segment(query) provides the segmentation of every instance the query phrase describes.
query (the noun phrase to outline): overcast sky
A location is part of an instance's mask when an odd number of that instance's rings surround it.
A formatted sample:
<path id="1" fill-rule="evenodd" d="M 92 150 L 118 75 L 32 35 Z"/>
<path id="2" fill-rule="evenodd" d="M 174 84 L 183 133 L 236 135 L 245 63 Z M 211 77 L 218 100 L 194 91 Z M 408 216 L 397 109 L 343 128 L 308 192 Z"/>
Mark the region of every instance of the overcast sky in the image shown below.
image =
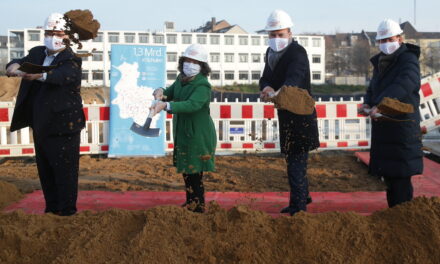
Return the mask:
<path id="1" fill-rule="evenodd" d="M 0 35 L 6 35 L 8 29 L 15 29 L 32 28 L 43 25 L 45 19 L 49 13 L 56 12 L 63 13 L 72 9 L 90 9 L 101 24 L 101 30 L 162 30 L 164 21 L 173 21 L 177 31 L 190 30 L 198 27 L 215 17 L 218 21 L 225 18 L 230 24 L 237 24 L 250 33 L 264 28 L 266 20 L 270 12 L 275 9 L 283 9 L 291 15 L 294 25 L 294 34 L 305 33 L 359 32 L 363 29 L 370 31 L 376 31 L 378 23 L 385 18 L 391 18 L 398 22 L 410 21 L 414 26 L 414 0 L 285 0 L 272 0 L 268 1 L 258 0 L 220 0 L 216 1 L 202 0 L 161 0 L 157 1 L 145 0 L 108 0 L 104 1 L 84 0 L 15 0 L 0 0 Z M 440 31 L 440 20 L 439 16 L 440 0 L 416 0 L 416 21 L 415 26 L 418 31 Z"/>

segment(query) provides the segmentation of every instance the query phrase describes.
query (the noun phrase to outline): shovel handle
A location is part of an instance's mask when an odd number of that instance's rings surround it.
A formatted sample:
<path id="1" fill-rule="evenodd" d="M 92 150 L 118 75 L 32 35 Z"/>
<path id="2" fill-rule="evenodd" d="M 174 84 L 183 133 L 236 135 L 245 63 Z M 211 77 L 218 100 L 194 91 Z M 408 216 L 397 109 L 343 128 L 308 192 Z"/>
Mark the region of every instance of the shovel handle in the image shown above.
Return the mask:
<path id="1" fill-rule="evenodd" d="M 143 129 L 149 129 L 151 124 L 152 118 L 150 117 L 149 116 L 146 120 L 144 126 L 143 124 Z"/>

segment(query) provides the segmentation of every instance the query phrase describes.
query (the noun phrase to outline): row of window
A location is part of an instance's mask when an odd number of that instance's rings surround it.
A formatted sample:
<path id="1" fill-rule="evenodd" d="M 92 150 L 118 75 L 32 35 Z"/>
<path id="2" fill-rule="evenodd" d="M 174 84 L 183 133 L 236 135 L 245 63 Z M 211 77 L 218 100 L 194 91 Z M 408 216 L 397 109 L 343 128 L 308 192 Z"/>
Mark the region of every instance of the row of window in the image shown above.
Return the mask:
<path id="1" fill-rule="evenodd" d="M 109 32 L 107 35 L 107 41 L 110 43 L 121 43 L 121 34 L 123 34 L 123 43 L 150 43 L 150 34 L 154 44 L 165 44 L 165 39 L 167 44 L 177 44 L 178 34 L 168 34 L 164 35 L 152 33 L 127 33 Z M 268 37 L 263 35 L 263 42 L 260 36 L 238 36 L 238 45 L 252 45 L 256 46 L 263 45 L 268 46 Z M 206 35 L 196 34 L 194 43 L 203 44 L 208 44 L 208 38 L 209 40 L 209 44 L 214 45 L 220 45 L 220 35 L 212 35 L 208 36 Z M 193 34 L 181 34 L 181 44 L 193 44 Z M 40 41 L 40 31 L 30 30 L 28 33 L 30 41 Z M 235 45 L 235 36 L 225 35 L 224 38 L 224 45 Z M 309 47 L 309 38 L 305 37 L 295 37 L 303 47 Z M 312 38 L 311 47 L 321 47 L 321 38 Z M 94 42 L 103 42 L 104 36 L 102 32 L 100 32 L 95 39 L 91 40 Z M 136 34 L 138 39 L 136 42 Z"/>
<path id="2" fill-rule="evenodd" d="M 250 58 L 252 63 L 261 63 L 261 58 L 265 56 L 261 54 L 254 54 L 238 53 L 238 62 L 243 63 L 248 63 Z M 167 62 L 178 62 L 178 56 L 177 52 L 167 52 Z M 209 63 L 219 63 L 221 54 L 219 53 L 210 53 L 209 58 Z M 235 60 L 235 53 L 224 53 L 224 63 L 233 63 Z M 98 51 L 92 53 L 92 61 L 103 61 L 103 52 Z M 321 55 L 312 55 L 312 63 L 321 63 Z M 87 53 L 87 51 L 78 51 L 79 54 L 83 54 Z M 83 61 L 89 61 L 88 57 L 83 57 Z M 111 52 L 109 52 L 109 61 L 111 58 Z"/>
<path id="3" fill-rule="evenodd" d="M 247 71 L 238 71 L 238 80 L 244 80 L 242 81 L 249 80 L 256 81 L 260 80 L 261 72 L 259 71 L 251 71 L 250 73 Z M 104 74 L 102 70 L 92 70 L 92 80 L 103 80 Z M 224 80 L 235 80 L 235 71 L 224 71 Z M 167 80 L 176 80 L 178 73 L 177 71 L 167 71 Z M 220 80 L 220 71 L 212 71 L 209 77 L 210 80 Z M 321 72 L 317 71 L 312 72 L 312 80 L 321 80 Z M 90 71 L 86 70 L 82 70 L 82 80 L 88 80 Z M 110 73 L 109 76 L 110 79 Z"/>

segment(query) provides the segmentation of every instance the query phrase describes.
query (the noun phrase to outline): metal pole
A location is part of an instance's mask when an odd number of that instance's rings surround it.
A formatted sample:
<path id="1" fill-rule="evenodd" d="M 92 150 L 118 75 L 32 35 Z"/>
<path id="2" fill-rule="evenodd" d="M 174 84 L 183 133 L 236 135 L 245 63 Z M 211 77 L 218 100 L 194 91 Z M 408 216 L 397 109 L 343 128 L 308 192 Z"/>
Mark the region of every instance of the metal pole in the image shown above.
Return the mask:
<path id="1" fill-rule="evenodd" d="M 416 25 L 416 0 L 414 0 L 414 25 Z"/>

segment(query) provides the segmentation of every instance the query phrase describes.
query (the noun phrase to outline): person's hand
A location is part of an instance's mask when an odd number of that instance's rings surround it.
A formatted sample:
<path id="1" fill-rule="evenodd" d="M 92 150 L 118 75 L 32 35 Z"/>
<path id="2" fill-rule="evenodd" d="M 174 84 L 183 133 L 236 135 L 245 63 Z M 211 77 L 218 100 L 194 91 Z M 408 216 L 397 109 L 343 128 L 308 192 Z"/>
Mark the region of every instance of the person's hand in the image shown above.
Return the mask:
<path id="1" fill-rule="evenodd" d="M 16 63 L 11 64 L 8 68 L 7 66 L 6 72 L 6 75 L 9 77 L 17 76 L 21 76 L 22 75 L 21 73 L 23 72 L 19 71 L 18 70 L 19 66 L 20 68 L 20 64 Z"/>
<path id="2" fill-rule="evenodd" d="M 162 102 L 160 101 L 156 103 L 155 106 L 151 107 L 150 110 L 154 110 L 155 111 L 155 115 L 156 114 L 165 109 L 167 105 L 165 102 Z"/>
<path id="3" fill-rule="evenodd" d="M 271 94 L 275 93 L 275 91 L 272 87 L 268 86 L 267 86 L 261 91 L 260 96 L 260 97 L 263 101 L 267 101 Z"/>
<path id="4" fill-rule="evenodd" d="M 380 113 L 379 109 L 375 106 L 373 107 L 372 107 L 370 112 L 369 114 L 371 118 L 376 119 L 378 118 L 378 114 L 380 114 Z"/>
<path id="5" fill-rule="evenodd" d="M 42 73 L 34 74 L 24 73 L 26 74 L 22 75 L 22 78 L 25 80 L 31 81 L 39 79 L 43 77 L 43 74 Z"/>
<path id="6" fill-rule="evenodd" d="M 368 116 L 370 111 L 371 111 L 371 107 L 367 104 L 362 104 L 358 109 L 358 114 L 366 116 Z"/>
<path id="7" fill-rule="evenodd" d="M 163 99 L 163 95 L 164 89 L 162 88 L 158 88 L 154 90 L 153 95 L 156 100 L 161 100 Z"/>

